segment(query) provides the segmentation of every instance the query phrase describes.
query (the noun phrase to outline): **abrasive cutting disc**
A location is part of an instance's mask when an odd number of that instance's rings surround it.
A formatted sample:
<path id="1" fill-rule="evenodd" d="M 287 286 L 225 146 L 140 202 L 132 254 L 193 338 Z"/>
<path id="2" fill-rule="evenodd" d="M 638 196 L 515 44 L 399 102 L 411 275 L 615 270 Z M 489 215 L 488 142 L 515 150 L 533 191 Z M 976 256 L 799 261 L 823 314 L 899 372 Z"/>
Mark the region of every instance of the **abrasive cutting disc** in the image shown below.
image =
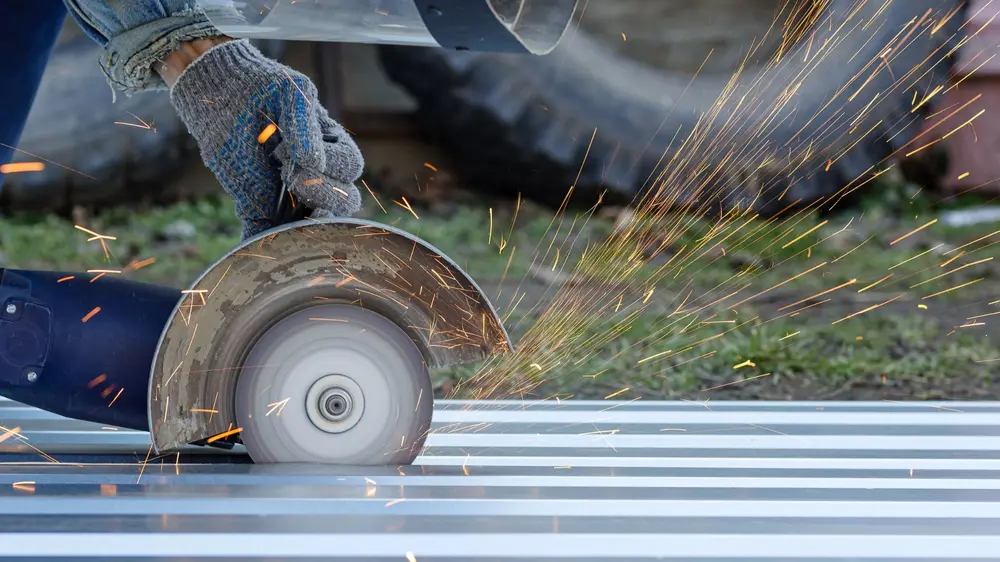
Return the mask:
<path id="1" fill-rule="evenodd" d="M 255 462 L 307 462 L 341 464 L 408 464 L 418 454 L 430 427 L 433 394 L 429 377 L 419 350 L 401 328 L 379 314 L 350 304 L 315 306 L 290 314 L 268 330 L 255 344 L 246 359 L 236 387 L 236 414 L 243 442 Z"/>

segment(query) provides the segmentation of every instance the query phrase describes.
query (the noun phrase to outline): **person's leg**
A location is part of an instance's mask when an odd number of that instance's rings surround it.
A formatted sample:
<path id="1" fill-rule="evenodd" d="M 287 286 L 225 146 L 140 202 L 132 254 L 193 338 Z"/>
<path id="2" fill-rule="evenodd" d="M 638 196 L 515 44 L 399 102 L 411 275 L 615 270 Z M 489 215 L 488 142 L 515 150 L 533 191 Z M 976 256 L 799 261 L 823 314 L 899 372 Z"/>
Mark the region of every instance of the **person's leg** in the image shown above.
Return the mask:
<path id="1" fill-rule="evenodd" d="M 0 74 L 3 85 L 0 89 L 0 161 L 0 167 L 10 162 L 26 122 L 40 82 L 54 45 L 67 15 L 62 0 L 32 0 L 21 2 L 10 2 L 5 5 L 0 20 Z M 4 174 L 0 171 L 0 189 L 2 189 Z"/>

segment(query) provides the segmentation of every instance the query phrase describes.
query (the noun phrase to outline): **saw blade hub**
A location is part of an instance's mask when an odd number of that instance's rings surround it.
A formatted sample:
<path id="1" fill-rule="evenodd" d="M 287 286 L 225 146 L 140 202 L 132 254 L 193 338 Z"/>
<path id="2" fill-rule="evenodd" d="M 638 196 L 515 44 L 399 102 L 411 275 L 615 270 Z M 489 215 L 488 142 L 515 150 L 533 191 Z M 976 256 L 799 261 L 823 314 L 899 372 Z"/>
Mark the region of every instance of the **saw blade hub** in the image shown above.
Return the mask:
<path id="1" fill-rule="evenodd" d="M 350 377 L 338 374 L 332 374 L 319 379 L 310 387 L 305 400 L 305 406 L 309 419 L 316 428 L 328 433 L 341 433 L 354 427 L 362 418 L 365 405 L 364 394 L 360 386 Z"/>

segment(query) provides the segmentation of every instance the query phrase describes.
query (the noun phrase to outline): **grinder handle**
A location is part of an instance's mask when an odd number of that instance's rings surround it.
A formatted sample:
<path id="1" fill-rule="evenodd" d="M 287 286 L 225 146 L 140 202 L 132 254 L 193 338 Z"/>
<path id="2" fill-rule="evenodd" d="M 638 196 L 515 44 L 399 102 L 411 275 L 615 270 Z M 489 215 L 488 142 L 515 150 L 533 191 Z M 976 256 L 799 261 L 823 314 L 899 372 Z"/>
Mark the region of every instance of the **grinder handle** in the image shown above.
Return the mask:
<path id="1" fill-rule="evenodd" d="M 279 193 L 272 218 L 273 226 L 277 226 L 306 219 L 312 213 L 312 209 L 295 201 L 293 196 L 289 193 L 287 187 L 283 184 Z M 281 162 L 273 156 L 274 150 L 281 141 L 280 133 L 276 133 L 267 140 L 265 147 L 272 163 L 277 169 L 281 170 Z"/>

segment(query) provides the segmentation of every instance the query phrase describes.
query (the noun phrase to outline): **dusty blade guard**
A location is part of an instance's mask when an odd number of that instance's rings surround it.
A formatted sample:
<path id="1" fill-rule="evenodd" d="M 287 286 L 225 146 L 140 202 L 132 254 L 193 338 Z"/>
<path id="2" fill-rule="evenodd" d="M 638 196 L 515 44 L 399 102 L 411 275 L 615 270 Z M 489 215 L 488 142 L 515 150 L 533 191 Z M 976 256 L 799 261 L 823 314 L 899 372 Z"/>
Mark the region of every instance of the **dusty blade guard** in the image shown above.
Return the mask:
<path id="1" fill-rule="evenodd" d="M 321 304 L 349 303 L 377 312 L 403 328 L 421 351 L 429 368 L 475 361 L 514 349 L 494 308 L 473 280 L 441 252 L 414 236 L 388 226 L 358 219 L 336 219 L 323 221 L 308 220 L 285 225 L 248 240 L 215 263 L 184 294 L 161 335 L 152 368 L 149 391 L 149 423 L 155 452 L 160 453 L 205 440 L 237 441 L 234 392 L 237 375 L 251 346 L 266 330 L 291 313 Z"/>

